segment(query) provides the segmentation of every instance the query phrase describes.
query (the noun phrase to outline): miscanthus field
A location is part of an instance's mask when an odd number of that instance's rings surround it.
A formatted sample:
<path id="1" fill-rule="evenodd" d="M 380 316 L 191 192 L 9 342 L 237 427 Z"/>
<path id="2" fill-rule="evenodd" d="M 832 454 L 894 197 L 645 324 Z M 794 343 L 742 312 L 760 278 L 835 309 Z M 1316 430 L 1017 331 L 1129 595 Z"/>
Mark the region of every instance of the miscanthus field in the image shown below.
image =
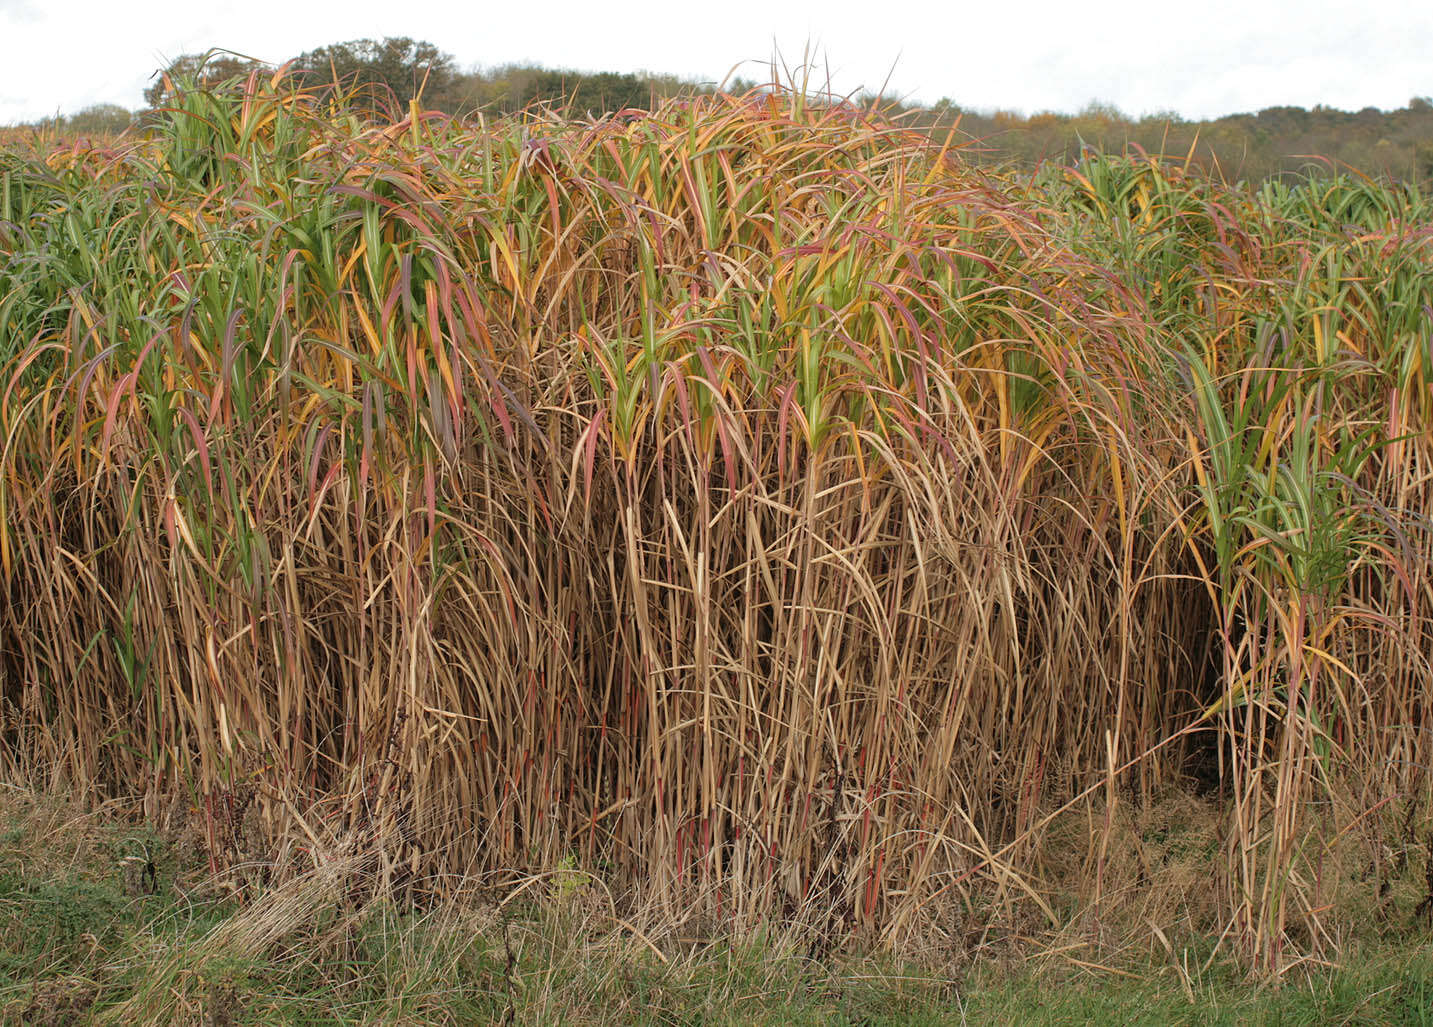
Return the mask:
<path id="1" fill-rule="evenodd" d="M 260 866 L 268 887 L 344 867 L 340 893 L 424 903 L 470 888 L 504 902 L 580 888 L 637 939 L 792 930 L 823 951 L 857 943 L 896 953 L 966 946 L 989 933 L 1131 925 L 1166 946 L 1176 920 L 1257 971 L 1334 958 L 1357 923 L 1426 916 L 1433 654 L 1433 203 L 1415 190 L 1336 171 L 1247 186 L 1193 174 L 1176 158 L 1102 156 L 1032 174 L 975 168 L 958 142 L 909 131 L 874 111 L 784 91 L 678 99 L 601 120 L 547 113 L 458 122 L 413 108 L 373 125 L 286 81 L 255 76 L 217 89 L 182 89 L 154 126 L 105 142 L 0 149 L 0 751 L 9 779 L 131 805 L 155 824 L 188 823 L 216 874 Z"/>

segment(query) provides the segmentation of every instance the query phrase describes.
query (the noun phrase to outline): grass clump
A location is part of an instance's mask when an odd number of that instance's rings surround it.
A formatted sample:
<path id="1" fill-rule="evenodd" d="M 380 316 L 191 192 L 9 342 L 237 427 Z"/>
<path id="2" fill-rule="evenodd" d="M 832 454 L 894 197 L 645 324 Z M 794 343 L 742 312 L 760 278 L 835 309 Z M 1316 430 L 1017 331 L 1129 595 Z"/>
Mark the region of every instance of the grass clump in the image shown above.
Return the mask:
<path id="1" fill-rule="evenodd" d="M 329 114 L 280 75 L 217 88 L 180 87 L 160 125 L 111 145 L 0 154 L 0 671 L 5 757 L 16 773 L 193 809 L 210 862 L 250 890 L 326 881 L 296 902 L 323 906 L 344 878 L 406 900 L 587 874 L 609 917 L 740 936 L 773 924 L 839 946 L 866 940 L 892 950 L 956 944 L 970 922 L 1064 925 L 1045 877 L 1062 824 L 1084 818 L 1092 910 L 1109 901 L 1125 808 L 1139 808 L 1197 771 L 1214 794 L 1210 913 L 1246 961 L 1271 972 L 1336 949 L 1343 898 L 1325 868 L 1376 826 L 1401 850 L 1428 812 L 1428 444 L 1428 203 L 1415 192 L 1344 178 L 1246 191 L 1157 160 L 1101 158 L 1027 177 L 974 170 L 954 151 L 868 112 L 792 94 L 694 97 L 599 121 L 546 113 L 473 124 L 422 112 L 383 126 Z M 224 946 L 261 951 L 288 928 L 266 920 Z"/>

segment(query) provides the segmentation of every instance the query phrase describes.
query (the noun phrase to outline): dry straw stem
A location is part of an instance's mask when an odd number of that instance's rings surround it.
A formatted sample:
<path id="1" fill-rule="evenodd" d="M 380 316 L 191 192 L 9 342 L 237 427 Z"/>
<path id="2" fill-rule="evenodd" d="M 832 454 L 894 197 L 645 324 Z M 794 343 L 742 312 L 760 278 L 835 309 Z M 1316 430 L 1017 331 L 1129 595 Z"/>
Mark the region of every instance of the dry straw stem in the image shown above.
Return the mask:
<path id="1" fill-rule="evenodd" d="M 1306 806 L 1359 780 L 1358 808 L 1426 792 L 1428 342 L 1433 283 L 1422 197 L 1344 177 L 1240 191 L 1155 160 L 1102 158 L 1026 180 L 975 171 L 952 149 L 860 109 L 779 93 L 691 98 L 595 121 L 544 113 L 474 125 L 421 112 L 387 126 L 324 114 L 281 76 L 181 92 L 160 126 L 107 147 L 0 154 L 0 678 L 8 762 L 102 792 L 187 795 L 205 816 L 216 861 L 235 857 L 244 816 L 295 869 L 324 837 L 356 838 L 383 889 L 443 889 L 461 878 L 516 881 L 575 861 L 608 881 L 619 908 L 743 929 L 779 917 L 834 938 L 865 931 L 895 945 L 937 929 L 953 903 L 975 916 L 1042 899 L 1038 874 L 1047 812 L 1093 787 L 1147 797 L 1199 765 L 1225 790 L 1224 900 L 1250 959 L 1277 966 L 1289 945 L 1317 945 Z"/>

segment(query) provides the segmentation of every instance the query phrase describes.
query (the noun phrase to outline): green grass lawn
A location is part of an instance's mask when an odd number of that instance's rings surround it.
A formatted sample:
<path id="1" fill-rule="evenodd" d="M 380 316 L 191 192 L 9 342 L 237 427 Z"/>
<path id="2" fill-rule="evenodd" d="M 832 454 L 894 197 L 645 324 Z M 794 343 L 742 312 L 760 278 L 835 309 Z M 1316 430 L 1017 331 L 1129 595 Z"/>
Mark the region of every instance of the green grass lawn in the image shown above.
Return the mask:
<path id="1" fill-rule="evenodd" d="M 643 936 L 610 917 L 585 884 L 558 887 L 526 904 L 473 901 L 420 911 L 352 901 L 342 872 L 266 888 L 252 880 L 214 880 L 196 840 L 140 828 L 119 817 L 12 791 L 0 803 L 0 1012 L 5 1023 L 308 1024 L 337 1023 L 760 1023 L 781 1024 L 1108 1023 L 1433 1024 L 1433 962 L 1426 928 L 1407 924 L 1376 939 L 1349 942 L 1337 967 L 1295 969 L 1278 982 L 1250 980 L 1210 944 L 1201 952 L 1100 956 L 1077 944 L 1039 946 L 1007 940 L 955 959 L 942 955 L 903 964 L 875 954 L 811 955 L 786 936 L 736 940 Z"/>

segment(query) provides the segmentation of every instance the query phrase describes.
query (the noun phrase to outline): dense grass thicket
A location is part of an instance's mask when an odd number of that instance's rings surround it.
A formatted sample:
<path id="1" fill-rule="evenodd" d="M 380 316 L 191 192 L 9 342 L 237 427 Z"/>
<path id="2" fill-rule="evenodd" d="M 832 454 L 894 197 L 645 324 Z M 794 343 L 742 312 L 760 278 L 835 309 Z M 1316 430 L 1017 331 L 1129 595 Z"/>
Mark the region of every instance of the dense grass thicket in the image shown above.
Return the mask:
<path id="1" fill-rule="evenodd" d="M 1433 293 L 1429 201 L 1416 191 L 1341 176 L 1242 190 L 1153 159 L 1100 158 L 1030 177 L 979 170 L 925 135 L 796 95 L 706 96 L 594 121 L 543 114 L 471 124 L 421 112 L 382 127 L 327 113 L 283 81 L 254 78 L 239 86 L 180 91 L 160 128 L 104 147 L 0 152 L 0 664 L 5 758 L 15 771 L 163 805 L 176 794 L 201 809 L 215 865 L 262 855 L 282 872 L 343 848 L 386 893 L 441 891 L 460 880 L 519 885 L 533 874 L 592 872 L 620 915 L 743 930 L 777 919 L 834 940 L 856 933 L 895 946 L 963 933 L 1011 910 L 1054 920 L 1040 877 L 1052 828 L 1082 818 L 1098 910 L 1120 808 L 1195 778 L 1219 800 L 1219 843 L 1206 860 L 1221 895 L 1207 928 L 1264 967 L 1335 944 L 1333 848 L 1411 832 L 1427 811 L 1428 726 Z"/>

